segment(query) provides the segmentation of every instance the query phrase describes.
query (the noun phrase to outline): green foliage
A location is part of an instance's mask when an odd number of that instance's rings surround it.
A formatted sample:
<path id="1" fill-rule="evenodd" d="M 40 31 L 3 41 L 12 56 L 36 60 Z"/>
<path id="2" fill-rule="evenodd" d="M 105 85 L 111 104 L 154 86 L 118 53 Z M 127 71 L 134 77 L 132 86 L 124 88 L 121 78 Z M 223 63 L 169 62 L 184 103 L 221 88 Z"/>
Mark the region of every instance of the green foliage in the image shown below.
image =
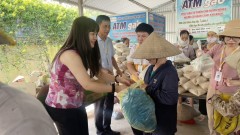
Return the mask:
<path id="1" fill-rule="evenodd" d="M 46 3 L 44 0 L 0 0 L 0 29 L 2 29 L 10 35 L 14 37 L 17 42 L 17 46 L 13 47 L 7 46 L 0 46 L 0 81 L 4 82 L 8 82 L 13 79 L 18 75 L 29 75 L 32 71 L 37 70 L 44 71 L 48 72 L 48 68 L 55 54 L 66 39 L 70 30 L 73 21 L 78 15 L 78 11 L 77 7 L 69 6 L 63 6 L 59 4 Z M 93 18 L 102 13 L 88 9 L 84 9 L 84 15 Z"/>
<path id="2" fill-rule="evenodd" d="M 36 70 L 39 71 L 43 71 L 47 72 L 49 61 L 46 48 L 44 47 L 39 46 L 35 45 L 29 46 L 30 45 L 12 46 L 2 46 L 4 45 L 0 46 L 0 81 L 5 82 L 12 80 L 18 75 L 28 76 L 31 72 Z"/>
<path id="3" fill-rule="evenodd" d="M 4 29 L 7 32 L 16 37 L 18 44 L 23 43 L 38 44 L 45 44 L 45 42 L 52 44 L 57 44 L 61 43 L 65 40 L 67 35 L 69 32 L 71 25 L 73 21 L 78 15 L 77 8 L 67 8 L 57 4 L 44 3 L 42 0 L 1 0 L 0 7 L 0 28 Z"/>
<path id="4" fill-rule="evenodd" d="M 9 81 L 14 79 L 17 75 L 29 76 L 33 71 L 41 71 L 47 73 L 49 70 L 50 65 L 51 67 L 51 62 L 53 59 L 55 55 L 60 48 L 62 46 L 58 45 L 43 45 L 45 46 L 39 45 L 23 45 L 19 46 L 0 46 L 0 81 L 5 82 L 9 82 Z"/>

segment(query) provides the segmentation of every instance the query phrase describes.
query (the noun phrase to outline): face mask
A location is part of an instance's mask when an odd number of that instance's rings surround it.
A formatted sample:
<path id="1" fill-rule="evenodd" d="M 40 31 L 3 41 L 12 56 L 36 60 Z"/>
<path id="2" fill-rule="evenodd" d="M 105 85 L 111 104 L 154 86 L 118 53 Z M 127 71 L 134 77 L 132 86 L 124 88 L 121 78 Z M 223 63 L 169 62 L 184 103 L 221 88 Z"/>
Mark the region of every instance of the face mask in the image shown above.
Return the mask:
<path id="1" fill-rule="evenodd" d="M 179 39 L 179 43 L 178 41 L 179 46 L 184 47 L 188 45 L 189 45 L 189 40 L 184 41 L 181 39 Z"/>
<path id="2" fill-rule="evenodd" d="M 208 43 L 212 43 L 217 41 L 217 38 L 215 37 L 211 37 L 213 38 L 208 37 L 207 40 Z"/>

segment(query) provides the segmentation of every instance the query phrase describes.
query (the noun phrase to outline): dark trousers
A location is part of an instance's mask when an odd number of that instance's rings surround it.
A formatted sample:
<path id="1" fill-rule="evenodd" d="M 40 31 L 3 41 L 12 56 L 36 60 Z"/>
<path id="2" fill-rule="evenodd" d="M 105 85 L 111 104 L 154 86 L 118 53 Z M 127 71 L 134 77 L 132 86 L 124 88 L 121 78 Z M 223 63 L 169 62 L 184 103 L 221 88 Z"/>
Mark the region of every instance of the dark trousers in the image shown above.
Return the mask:
<path id="1" fill-rule="evenodd" d="M 113 110 L 114 102 L 114 93 L 108 93 L 104 98 L 100 100 L 95 103 L 95 124 L 97 132 L 98 135 L 100 135 L 104 133 L 104 131 L 109 130 L 111 130 L 111 126 L 110 128 L 111 123 L 111 119 Z"/>
<path id="2" fill-rule="evenodd" d="M 159 103 L 154 105 L 156 105 L 156 112 L 157 124 L 157 128 L 153 133 L 153 135 L 174 135 L 177 131 L 177 104 L 173 105 L 167 105 Z"/>
<path id="3" fill-rule="evenodd" d="M 47 105 L 45 105 L 46 108 L 49 114 L 54 121 L 56 125 L 60 135 L 89 135 L 88 130 L 88 122 L 85 106 L 82 106 L 78 108 L 70 109 L 64 109 L 54 108 Z"/>
<path id="4" fill-rule="evenodd" d="M 206 104 L 206 100 L 204 99 L 199 99 L 199 110 L 201 114 L 206 115 L 207 115 Z"/>

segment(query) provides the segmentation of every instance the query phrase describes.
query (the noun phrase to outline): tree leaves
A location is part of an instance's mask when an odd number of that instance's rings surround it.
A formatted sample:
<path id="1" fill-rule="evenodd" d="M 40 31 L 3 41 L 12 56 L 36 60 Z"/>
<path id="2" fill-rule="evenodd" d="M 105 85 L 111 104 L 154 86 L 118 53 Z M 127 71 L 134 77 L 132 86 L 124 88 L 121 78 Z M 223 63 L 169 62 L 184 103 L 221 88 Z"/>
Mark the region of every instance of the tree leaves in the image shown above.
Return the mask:
<path id="1" fill-rule="evenodd" d="M 10 81 L 18 75 L 28 75 L 35 70 L 48 71 L 48 66 L 53 58 L 55 54 L 66 39 L 70 30 L 73 21 L 78 15 L 78 11 L 77 7 L 69 6 L 64 6 L 57 4 L 46 3 L 42 0 L 0 0 L 0 29 L 2 29 L 10 35 L 14 37 L 17 42 L 17 46 L 13 47 L 9 46 L 0 46 L 0 81 L 6 82 Z M 88 9 L 84 9 L 84 15 L 90 17 L 95 17 L 102 13 Z"/>
<path id="2" fill-rule="evenodd" d="M 66 38 L 66 37 L 70 30 L 73 20 L 78 16 L 77 7 L 73 8 L 66 8 L 62 6 L 57 4 L 45 3 L 41 0 L 1 0 L 0 9 L 0 28 L 4 29 L 8 33 L 13 30 L 12 36 L 16 37 L 18 43 L 21 44 L 24 39 L 24 43 L 33 44 L 38 40 L 49 40 L 49 43 L 56 44 L 62 44 Z M 39 44 L 46 42 L 36 42 Z"/>

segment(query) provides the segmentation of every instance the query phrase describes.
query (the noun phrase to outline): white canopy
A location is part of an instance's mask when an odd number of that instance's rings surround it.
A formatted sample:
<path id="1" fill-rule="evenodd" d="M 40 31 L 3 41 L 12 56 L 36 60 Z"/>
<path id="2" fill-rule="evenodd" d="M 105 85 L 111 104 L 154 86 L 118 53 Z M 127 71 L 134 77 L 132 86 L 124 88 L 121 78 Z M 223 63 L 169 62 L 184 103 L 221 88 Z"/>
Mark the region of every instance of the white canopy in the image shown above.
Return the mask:
<path id="1" fill-rule="evenodd" d="M 151 11 L 160 7 L 166 4 L 174 2 L 176 0 L 55 0 L 62 3 L 66 3 L 78 6 L 80 8 L 80 12 L 81 14 L 82 7 L 88 8 L 92 9 L 97 10 L 111 14 L 124 14 L 138 12 L 147 11 Z"/>

